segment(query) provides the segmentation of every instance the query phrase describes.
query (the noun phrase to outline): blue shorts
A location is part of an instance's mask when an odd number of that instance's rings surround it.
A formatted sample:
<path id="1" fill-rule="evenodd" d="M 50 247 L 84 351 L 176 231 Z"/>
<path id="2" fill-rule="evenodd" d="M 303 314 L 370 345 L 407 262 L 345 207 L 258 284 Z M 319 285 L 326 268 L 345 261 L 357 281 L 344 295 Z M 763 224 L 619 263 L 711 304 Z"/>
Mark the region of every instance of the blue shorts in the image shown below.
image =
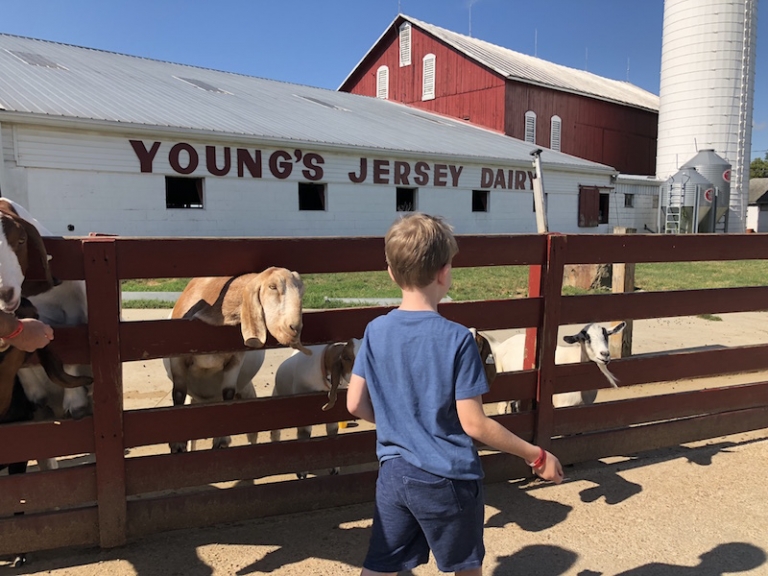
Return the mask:
<path id="1" fill-rule="evenodd" d="M 400 572 L 428 562 L 430 549 L 435 557 L 439 569 L 445 573 L 481 567 L 485 553 L 483 538 L 484 516 L 484 502 L 482 480 L 452 480 L 423 471 L 399 457 L 383 462 L 379 471 L 376 489 L 376 504 L 369 550 L 363 567 L 376 572 Z"/>

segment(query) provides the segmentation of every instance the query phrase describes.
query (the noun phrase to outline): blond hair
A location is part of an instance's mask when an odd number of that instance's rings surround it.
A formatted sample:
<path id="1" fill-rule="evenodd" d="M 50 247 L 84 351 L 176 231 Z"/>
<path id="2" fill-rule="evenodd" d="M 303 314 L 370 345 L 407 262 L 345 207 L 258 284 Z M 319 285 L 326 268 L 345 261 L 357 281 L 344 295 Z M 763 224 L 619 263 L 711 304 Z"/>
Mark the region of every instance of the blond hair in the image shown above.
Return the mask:
<path id="1" fill-rule="evenodd" d="M 385 253 L 387 263 L 397 284 L 402 288 L 420 288 L 429 285 L 435 278 L 440 269 L 450 263 L 458 251 L 457 243 L 451 226 L 440 217 L 414 212 L 399 219 L 390 227 L 385 237 Z"/>

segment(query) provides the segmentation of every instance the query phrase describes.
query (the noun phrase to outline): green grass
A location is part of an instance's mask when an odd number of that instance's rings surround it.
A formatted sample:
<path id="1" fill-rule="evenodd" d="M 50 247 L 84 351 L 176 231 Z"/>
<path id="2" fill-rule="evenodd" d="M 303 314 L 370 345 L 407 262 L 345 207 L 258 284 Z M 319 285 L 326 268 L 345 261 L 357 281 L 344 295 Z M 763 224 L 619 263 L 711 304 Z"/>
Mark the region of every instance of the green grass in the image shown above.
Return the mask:
<path id="1" fill-rule="evenodd" d="M 661 291 L 751 286 L 765 285 L 768 281 L 768 261 L 736 261 L 718 262 L 640 264 L 636 265 L 635 282 L 636 288 L 648 291 Z M 335 308 L 362 305 L 327 301 L 327 298 L 353 298 L 357 299 L 398 298 L 400 293 L 385 271 L 330 274 L 303 274 L 306 289 L 304 308 Z M 455 301 L 505 299 L 526 297 L 528 286 L 528 266 L 500 266 L 493 267 L 459 268 L 453 270 L 453 285 L 448 295 Z M 182 291 L 189 279 L 175 279 L 133 280 L 123 282 L 123 291 Z M 152 300 L 138 300 L 124 302 L 125 308 L 152 307 L 173 307 L 169 304 L 148 306 Z M 591 292 L 571 287 L 563 287 L 563 295 L 579 295 Z M 718 317 L 710 317 L 709 320 L 717 321 Z"/>

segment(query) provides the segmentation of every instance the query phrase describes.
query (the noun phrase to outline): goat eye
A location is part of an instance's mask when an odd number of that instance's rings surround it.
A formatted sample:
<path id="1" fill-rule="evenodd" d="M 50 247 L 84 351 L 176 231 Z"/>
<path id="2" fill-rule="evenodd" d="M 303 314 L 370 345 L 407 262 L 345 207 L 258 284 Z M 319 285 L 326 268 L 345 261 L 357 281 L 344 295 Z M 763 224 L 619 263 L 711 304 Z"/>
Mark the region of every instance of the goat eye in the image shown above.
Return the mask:
<path id="1" fill-rule="evenodd" d="M 277 290 L 277 288 L 276 284 L 269 284 L 269 289 L 272 290 Z"/>

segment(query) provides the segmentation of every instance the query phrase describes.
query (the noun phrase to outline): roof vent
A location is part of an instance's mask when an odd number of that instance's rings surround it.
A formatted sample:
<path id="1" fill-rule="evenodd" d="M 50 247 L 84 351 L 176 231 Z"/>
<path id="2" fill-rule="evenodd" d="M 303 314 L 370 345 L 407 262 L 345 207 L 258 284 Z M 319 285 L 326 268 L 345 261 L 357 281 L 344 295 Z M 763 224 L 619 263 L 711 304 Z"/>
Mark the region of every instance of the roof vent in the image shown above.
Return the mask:
<path id="1" fill-rule="evenodd" d="M 227 94 L 232 95 L 232 93 L 222 89 L 216 87 L 201 80 L 190 78 L 186 78 L 173 76 L 177 79 L 201 89 L 211 92 L 216 93 Z"/>
<path id="2" fill-rule="evenodd" d="M 295 94 L 293 95 L 296 97 L 328 108 L 342 111 L 349 112 L 349 110 L 345 108 L 332 104 L 316 98 Z"/>
<path id="3" fill-rule="evenodd" d="M 11 54 L 29 65 L 39 66 L 49 68 L 67 70 L 67 68 L 58 64 L 55 62 L 39 54 L 21 51 L 6 50 Z"/>

